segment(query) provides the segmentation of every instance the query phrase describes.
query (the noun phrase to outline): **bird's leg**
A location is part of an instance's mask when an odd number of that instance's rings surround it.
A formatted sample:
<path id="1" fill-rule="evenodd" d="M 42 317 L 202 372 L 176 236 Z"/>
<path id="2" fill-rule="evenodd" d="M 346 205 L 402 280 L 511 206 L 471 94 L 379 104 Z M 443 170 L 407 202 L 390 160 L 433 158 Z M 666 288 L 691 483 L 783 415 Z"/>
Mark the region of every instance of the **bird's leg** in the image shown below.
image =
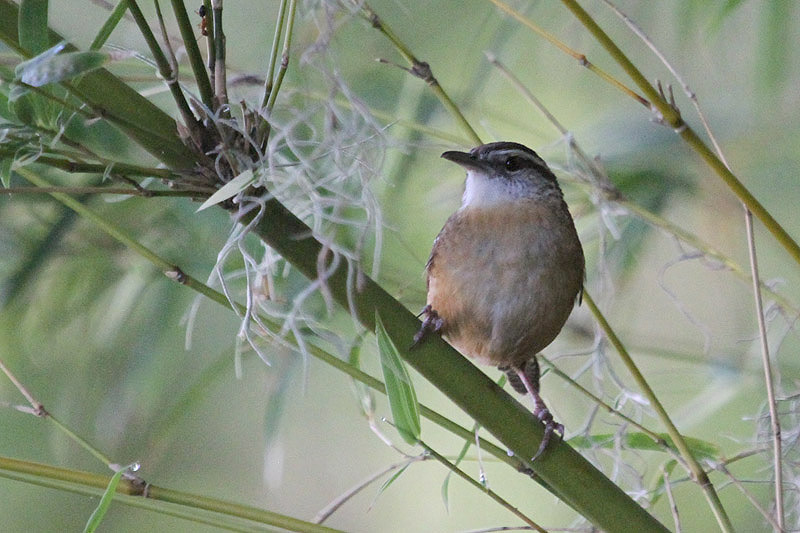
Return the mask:
<path id="1" fill-rule="evenodd" d="M 545 431 L 539 448 L 532 461 L 536 460 L 545 450 L 554 432 L 559 432 L 563 438 L 564 428 L 562 424 L 556 422 L 539 394 L 540 388 L 540 371 L 537 359 L 533 356 L 521 367 L 500 367 L 508 376 L 509 381 L 514 389 L 522 394 L 526 392 L 530 394 L 534 403 L 533 414 L 545 424 Z"/>
<path id="2" fill-rule="evenodd" d="M 429 305 L 427 305 L 418 316 L 425 315 L 425 317 L 419 330 L 414 336 L 413 341 L 412 348 L 417 346 L 430 333 L 439 333 L 444 325 L 444 319 Z"/>

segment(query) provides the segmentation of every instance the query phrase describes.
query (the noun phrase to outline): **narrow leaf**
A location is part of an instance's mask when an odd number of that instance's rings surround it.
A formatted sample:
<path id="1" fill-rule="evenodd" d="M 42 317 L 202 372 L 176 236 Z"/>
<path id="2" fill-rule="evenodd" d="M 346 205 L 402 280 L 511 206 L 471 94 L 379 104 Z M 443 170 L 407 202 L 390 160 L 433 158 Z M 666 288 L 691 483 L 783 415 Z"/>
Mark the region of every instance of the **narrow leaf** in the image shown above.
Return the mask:
<path id="1" fill-rule="evenodd" d="M 655 484 L 650 492 L 653 495 L 649 505 L 655 505 L 666 492 L 664 472 L 665 473 L 670 476 L 677 465 L 677 461 L 673 460 L 669 460 L 663 467 L 663 472 L 661 472 L 657 475 Z"/>
<path id="2" fill-rule="evenodd" d="M 379 496 L 396 480 L 401 476 L 410 465 L 412 463 L 408 462 L 402 467 L 385 482 L 382 485 L 378 490 L 370 504 L 369 509 L 373 507 Z"/>
<path id="3" fill-rule="evenodd" d="M 48 48 L 48 0 L 21 0 L 19 4 L 18 21 L 19 42 L 21 46 L 33 54 L 37 54 Z"/>
<path id="4" fill-rule="evenodd" d="M 82 52 L 71 52 L 57 55 L 43 60 L 37 57 L 36 61 L 32 60 L 18 65 L 16 72 L 18 79 L 27 85 L 38 87 L 72 78 L 102 67 L 112 61 L 128 54 L 113 54 L 97 51 L 86 51 Z"/>
<path id="5" fill-rule="evenodd" d="M 98 528 L 110 506 L 117 487 L 124 473 L 135 466 L 130 464 L 129 466 L 119 469 L 112 477 L 97 507 L 90 517 L 84 529 L 84 533 L 93 533 Z"/>
<path id="6" fill-rule="evenodd" d="M 376 310 L 376 336 L 386 390 L 392 415 L 397 429 L 403 439 L 410 444 L 415 444 L 419 439 L 421 431 L 419 407 L 416 394 L 405 366 L 396 347 L 387 333 L 379 315 Z"/>
<path id="7" fill-rule="evenodd" d="M 247 169 L 220 188 L 213 194 L 198 208 L 196 212 L 202 211 L 207 208 L 220 203 L 233 197 L 255 182 L 256 178 L 252 169 Z"/>
<path id="8" fill-rule="evenodd" d="M 105 43 L 124 15 L 128 8 L 128 0 L 120 0 L 117 4 L 100 30 L 90 46 L 90 50 L 99 50 Z"/>
<path id="9" fill-rule="evenodd" d="M 5 188 L 10 187 L 11 175 L 11 165 L 14 159 L 10 157 L 6 157 L 1 159 L 0 160 L 0 185 Z"/>
<path id="10" fill-rule="evenodd" d="M 689 448 L 696 459 L 718 461 L 721 457 L 721 452 L 718 446 L 710 442 L 694 438 L 684 437 Z M 595 447 L 610 448 L 614 446 L 619 436 L 612 434 L 599 434 L 588 436 L 577 436 L 569 439 L 569 443 L 578 448 L 588 448 Z M 663 451 L 663 448 L 648 435 L 640 432 L 633 432 L 624 435 L 622 444 L 624 448 L 654 451 Z M 666 434 L 658 434 L 669 446 L 674 447 L 671 438 Z"/>

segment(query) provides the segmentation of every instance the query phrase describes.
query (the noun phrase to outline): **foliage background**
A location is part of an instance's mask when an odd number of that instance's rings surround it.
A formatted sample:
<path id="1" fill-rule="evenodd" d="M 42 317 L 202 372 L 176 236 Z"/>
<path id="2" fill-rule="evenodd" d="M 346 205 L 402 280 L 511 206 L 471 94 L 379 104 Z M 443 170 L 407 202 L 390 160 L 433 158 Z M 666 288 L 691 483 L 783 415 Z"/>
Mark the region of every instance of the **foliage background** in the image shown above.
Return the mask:
<path id="1" fill-rule="evenodd" d="M 5 280 L 0 332 L 3 359 L 45 405 L 67 425 L 122 464 L 140 460 L 147 481 L 308 518 L 349 488 L 402 457 L 375 437 L 361 413 L 348 378 L 322 364 L 278 348 L 269 352 L 270 366 L 245 352 L 241 379 L 234 372 L 235 317 L 211 304 L 201 302 L 187 350 L 185 319 L 195 296 L 95 229 L 42 197 L 0 197 L 0 277 Z M 726 456 L 766 443 L 763 386 L 750 285 L 666 234 L 595 203 L 588 189 L 569 177 L 575 160 L 558 134 L 484 58 L 488 50 L 505 63 L 569 130 L 587 153 L 598 156 L 614 182 L 629 198 L 687 229 L 743 266 L 747 264 L 742 211 L 738 201 L 671 131 L 650 121 L 650 114 L 484 0 L 464 2 L 372 2 L 372 6 L 433 70 L 438 79 L 485 140 L 514 139 L 535 148 L 559 173 L 589 259 L 588 285 L 684 434 L 715 442 Z M 800 36 L 800 9 L 789 1 L 668 2 L 618 2 L 672 61 L 695 91 L 735 172 L 792 236 L 800 236 L 798 171 L 800 59 L 792 52 Z M 400 63 L 395 50 L 362 19 L 341 17 L 323 56 L 325 65 L 366 105 L 388 117 L 380 168 L 369 185 L 380 206 L 382 233 L 380 281 L 413 310 L 424 304 L 423 268 L 433 237 L 459 202 L 463 173 L 438 157 L 441 151 L 467 143 L 423 83 L 395 66 L 375 63 L 377 57 Z M 450 482 L 449 513 L 439 494 L 446 472 L 434 461 L 414 464 L 377 498 L 379 482 L 347 502 L 329 521 L 330 526 L 355 531 L 447 531 L 515 524 L 513 517 L 458 480 Z M 137 235 L 138 239 L 200 279 L 209 274 L 228 235 L 229 217 L 219 209 L 194 213 L 197 205 L 185 200 L 133 199 L 116 204 L 94 199 L 91 204 Z M 82 529 L 97 500 L 1 479 L 0 509 L 9 531 Z M 559 366 L 637 414 L 640 410 L 625 372 L 615 363 L 613 351 L 595 352 L 592 317 L 581 308 L 546 355 L 580 354 L 558 360 Z M 94 460 L 49 425 L 11 409 L 0 409 L 0 449 L 3 455 L 103 472 Z M 240 73 L 263 73 L 274 23 L 275 2 L 228 2 L 225 8 L 230 66 Z M 489 483 L 544 525 L 574 525 L 575 513 L 539 487 L 500 464 L 485 463 Z M 304 90 L 325 91 L 318 64 L 301 60 L 319 38 L 319 2 L 301 3 L 283 108 L 290 112 Z M 525 14 L 622 80 L 626 77 L 558 2 L 519 2 Z M 798 341 L 792 315 L 771 309 L 770 336 L 782 399 L 797 393 Z M 797 306 L 800 269 L 757 223 L 755 231 L 763 277 Z M 664 456 L 649 451 L 618 454 L 590 453 L 629 490 L 652 488 Z M 50 2 L 55 29 L 85 48 L 107 13 L 90 2 Z M 649 77 L 670 80 L 667 71 L 600 1 L 583 3 Z M 554 375 L 545 377 L 543 393 L 571 436 L 581 431 L 593 407 Z M 197 525 L 115 505 L 104 524 L 110 530 L 204 530 Z M 696 486 L 684 483 L 674 487 L 685 531 L 712 531 L 715 523 Z M 738 530 L 766 530 L 764 520 L 723 477 L 715 477 Z M 737 462 L 734 475 L 741 480 L 769 480 L 769 455 Z M 414 381 L 421 400 L 469 426 L 469 421 L 422 380 Z M 422 433 L 440 452 L 455 456 L 462 443 L 427 423 Z M 151 68 L 132 61 L 117 68 L 145 89 L 159 87 Z M 145 51 L 134 25 L 126 21 L 112 36 L 113 44 Z M 794 401 L 784 401 L 784 439 L 792 445 L 798 433 Z M 106 146 L 138 162 L 147 156 L 115 137 Z M 236 87 L 230 101 L 258 99 L 259 87 L 245 84 Z M 396 118 L 432 127 L 454 138 L 439 137 L 395 123 Z M 379 375 L 371 339 L 361 356 L 366 370 Z M 770 501 L 771 485 L 755 481 L 747 486 L 762 502 Z M 0 401 L 21 403 L 13 386 L 0 380 Z M 653 510 L 664 523 L 672 524 L 667 501 L 662 497 Z M 677 101 L 692 126 L 699 124 L 676 86 Z M 57 220 L 63 230 L 56 243 L 42 243 Z M 614 418 L 604 418 L 591 432 L 613 432 Z M 794 471 L 788 470 L 787 493 L 796 493 Z M 384 398 L 377 397 L 377 414 L 388 415 Z M 390 426 L 377 422 L 385 433 L 400 443 Z M 168 107 L 166 92 L 152 98 Z M 38 252 L 44 255 L 34 269 L 29 266 Z M 787 461 L 798 453 L 789 445 Z M 472 460 L 465 467 L 477 476 Z"/>

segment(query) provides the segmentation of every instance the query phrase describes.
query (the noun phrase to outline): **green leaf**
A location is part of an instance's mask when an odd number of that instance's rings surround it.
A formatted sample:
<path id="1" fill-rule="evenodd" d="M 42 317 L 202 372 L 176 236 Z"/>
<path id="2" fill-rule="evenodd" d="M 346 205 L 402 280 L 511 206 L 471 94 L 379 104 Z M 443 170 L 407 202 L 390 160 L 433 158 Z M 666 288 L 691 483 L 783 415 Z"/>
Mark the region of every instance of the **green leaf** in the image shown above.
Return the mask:
<path id="1" fill-rule="evenodd" d="M 395 426 L 403 439 L 410 444 L 416 444 L 421 434 L 420 415 L 416 394 L 405 366 L 396 347 L 387 333 L 379 315 L 376 310 L 376 336 L 386 390 Z"/>
<path id="2" fill-rule="evenodd" d="M 39 53 L 48 48 L 49 41 L 48 22 L 48 0 L 21 0 L 19 4 L 18 24 L 19 40 L 20 45 L 34 55 Z"/>
<path id="3" fill-rule="evenodd" d="M 99 50 L 105 43 L 124 15 L 128 8 L 129 0 L 120 0 L 100 30 L 90 46 L 90 50 Z"/>
<path id="4" fill-rule="evenodd" d="M 442 484 L 441 490 L 441 494 L 445 509 L 449 512 L 449 482 L 452 476 L 453 471 L 449 469 Z M 473 443 L 470 439 L 465 439 L 463 446 L 454 463 L 454 466 L 458 466 L 466 455 Z M 476 423 L 473 428 L 473 434 L 479 426 Z"/>
<path id="5" fill-rule="evenodd" d="M 400 477 L 410 465 L 412 463 L 408 462 L 402 467 L 385 482 L 382 485 L 378 490 L 369 507 L 371 509 L 375 502 L 378 498 L 394 481 Z"/>
<path id="6" fill-rule="evenodd" d="M 132 464 L 118 470 L 112 477 L 97 507 L 90 517 L 84 529 L 84 533 L 93 533 L 98 528 L 110 506 L 117 487 L 124 473 L 136 466 Z"/>
<path id="7" fill-rule="evenodd" d="M 69 79 L 100 68 L 114 60 L 129 57 L 129 53 L 112 53 L 96 51 L 72 52 L 56 55 L 50 55 L 52 49 L 47 51 L 48 57 L 38 56 L 28 61 L 19 64 L 15 70 L 15 74 L 21 82 L 34 87 L 39 87 Z"/>
<path id="8" fill-rule="evenodd" d="M 374 396 L 371 388 L 353 378 L 352 383 L 354 388 L 354 392 L 358 400 L 363 414 L 367 417 L 371 417 L 375 411 Z M 360 370 L 361 350 L 364 338 L 363 336 L 359 336 L 349 352 L 348 363 L 354 367 Z"/>
<path id="9" fill-rule="evenodd" d="M 0 158 L 0 183 L 2 187 L 6 188 L 10 186 L 11 176 L 11 167 L 13 160 L 11 157 Z"/>
<path id="10" fill-rule="evenodd" d="M 684 437 L 685 442 L 696 459 L 700 460 L 719 461 L 721 457 L 721 451 L 718 446 L 707 441 L 689 437 Z M 664 451 L 662 446 L 657 443 L 647 434 L 639 432 L 632 432 L 621 436 L 623 448 L 651 451 Z M 601 434 L 588 436 L 577 436 L 569 439 L 569 443 L 578 448 L 591 448 L 595 447 L 612 448 L 620 437 L 615 434 Z M 666 434 L 658 434 L 670 447 L 675 448 L 671 438 Z"/>
<path id="11" fill-rule="evenodd" d="M 665 464 L 663 468 L 663 472 L 660 472 L 656 477 L 654 488 L 649 493 L 653 495 L 649 505 L 655 505 L 658 500 L 666 493 L 665 486 L 665 481 L 664 472 L 669 476 L 678 464 L 676 460 L 672 459 Z"/>
<path id="12" fill-rule="evenodd" d="M 195 211 L 199 212 L 211 206 L 218 204 L 235 196 L 256 181 L 256 177 L 251 169 L 247 169 L 231 180 L 219 189 L 213 194 Z"/>

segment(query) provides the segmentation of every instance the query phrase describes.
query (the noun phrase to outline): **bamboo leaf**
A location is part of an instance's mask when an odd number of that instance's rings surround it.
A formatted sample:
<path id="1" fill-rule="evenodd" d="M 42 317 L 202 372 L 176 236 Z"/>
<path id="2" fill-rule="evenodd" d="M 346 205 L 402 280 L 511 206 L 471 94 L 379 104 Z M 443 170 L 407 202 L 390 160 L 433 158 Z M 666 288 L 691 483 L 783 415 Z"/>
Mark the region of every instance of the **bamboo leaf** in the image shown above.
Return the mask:
<path id="1" fill-rule="evenodd" d="M 84 533 L 92 533 L 97 530 L 105 515 L 109 509 L 118 485 L 124 473 L 131 469 L 137 468 L 134 462 L 134 464 L 121 468 L 113 475 L 97 507 L 90 517 L 84 529 Z"/>
<path id="2" fill-rule="evenodd" d="M 6 188 L 10 186 L 11 176 L 11 166 L 13 159 L 9 157 L 0 158 L 0 185 Z"/>
<path id="3" fill-rule="evenodd" d="M 37 54 L 47 49 L 49 40 L 48 29 L 48 0 L 21 0 L 19 4 L 18 27 L 20 45 L 27 50 L 33 55 Z"/>
<path id="4" fill-rule="evenodd" d="M 666 492 L 664 472 L 669 477 L 677 465 L 677 461 L 673 459 L 666 463 L 663 468 L 663 472 L 657 476 L 651 494 L 653 494 L 650 504 L 655 505 Z"/>
<path id="5" fill-rule="evenodd" d="M 128 8 L 128 0 L 119 0 L 121 1 L 117 4 L 100 30 L 90 46 L 90 50 L 99 50 L 105 43 L 124 15 Z"/>
<path id="6" fill-rule="evenodd" d="M 625 448 L 649 451 L 663 451 L 663 447 L 647 434 L 639 432 L 635 432 L 619 436 L 615 434 L 602 434 L 587 436 L 577 436 L 569 439 L 569 443 L 578 448 L 589 448 L 593 447 L 610 448 L 616 445 L 618 439 L 622 439 L 621 445 Z M 696 460 L 704 460 L 717 461 L 721 459 L 721 451 L 717 445 L 700 439 L 683 437 Z M 674 447 L 671 438 L 665 433 L 659 435 L 670 447 Z"/>
<path id="7" fill-rule="evenodd" d="M 396 347 L 387 333 L 379 315 L 376 310 L 376 336 L 387 395 L 395 425 L 402 438 L 409 444 L 416 444 L 421 434 L 420 415 L 416 394 L 407 371 Z"/>
<path id="8" fill-rule="evenodd" d="M 252 169 L 247 169 L 231 180 L 219 189 L 206 200 L 195 212 L 199 212 L 207 208 L 220 203 L 233 197 L 244 190 L 257 180 Z"/>
<path id="9" fill-rule="evenodd" d="M 411 463 L 407 463 L 402 467 L 385 482 L 382 485 L 378 490 L 370 504 L 370 509 L 372 508 L 380 495 L 396 480 L 404 473 Z"/>
<path id="10" fill-rule="evenodd" d="M 38 56 L 28 61 L 19 64 L 15 70 L 15 76 L 23 83 L 35 87 L 39 87 L 69 79 L 100 68 L 115 60 L 130 57 L 130 52 L 118 52 L 112 53 L 96 51 L 70 52 L 56 55 L 51 54 L 54 49 L 63 45 L 63 43 L 47 51 L 45 57 Z"/>

